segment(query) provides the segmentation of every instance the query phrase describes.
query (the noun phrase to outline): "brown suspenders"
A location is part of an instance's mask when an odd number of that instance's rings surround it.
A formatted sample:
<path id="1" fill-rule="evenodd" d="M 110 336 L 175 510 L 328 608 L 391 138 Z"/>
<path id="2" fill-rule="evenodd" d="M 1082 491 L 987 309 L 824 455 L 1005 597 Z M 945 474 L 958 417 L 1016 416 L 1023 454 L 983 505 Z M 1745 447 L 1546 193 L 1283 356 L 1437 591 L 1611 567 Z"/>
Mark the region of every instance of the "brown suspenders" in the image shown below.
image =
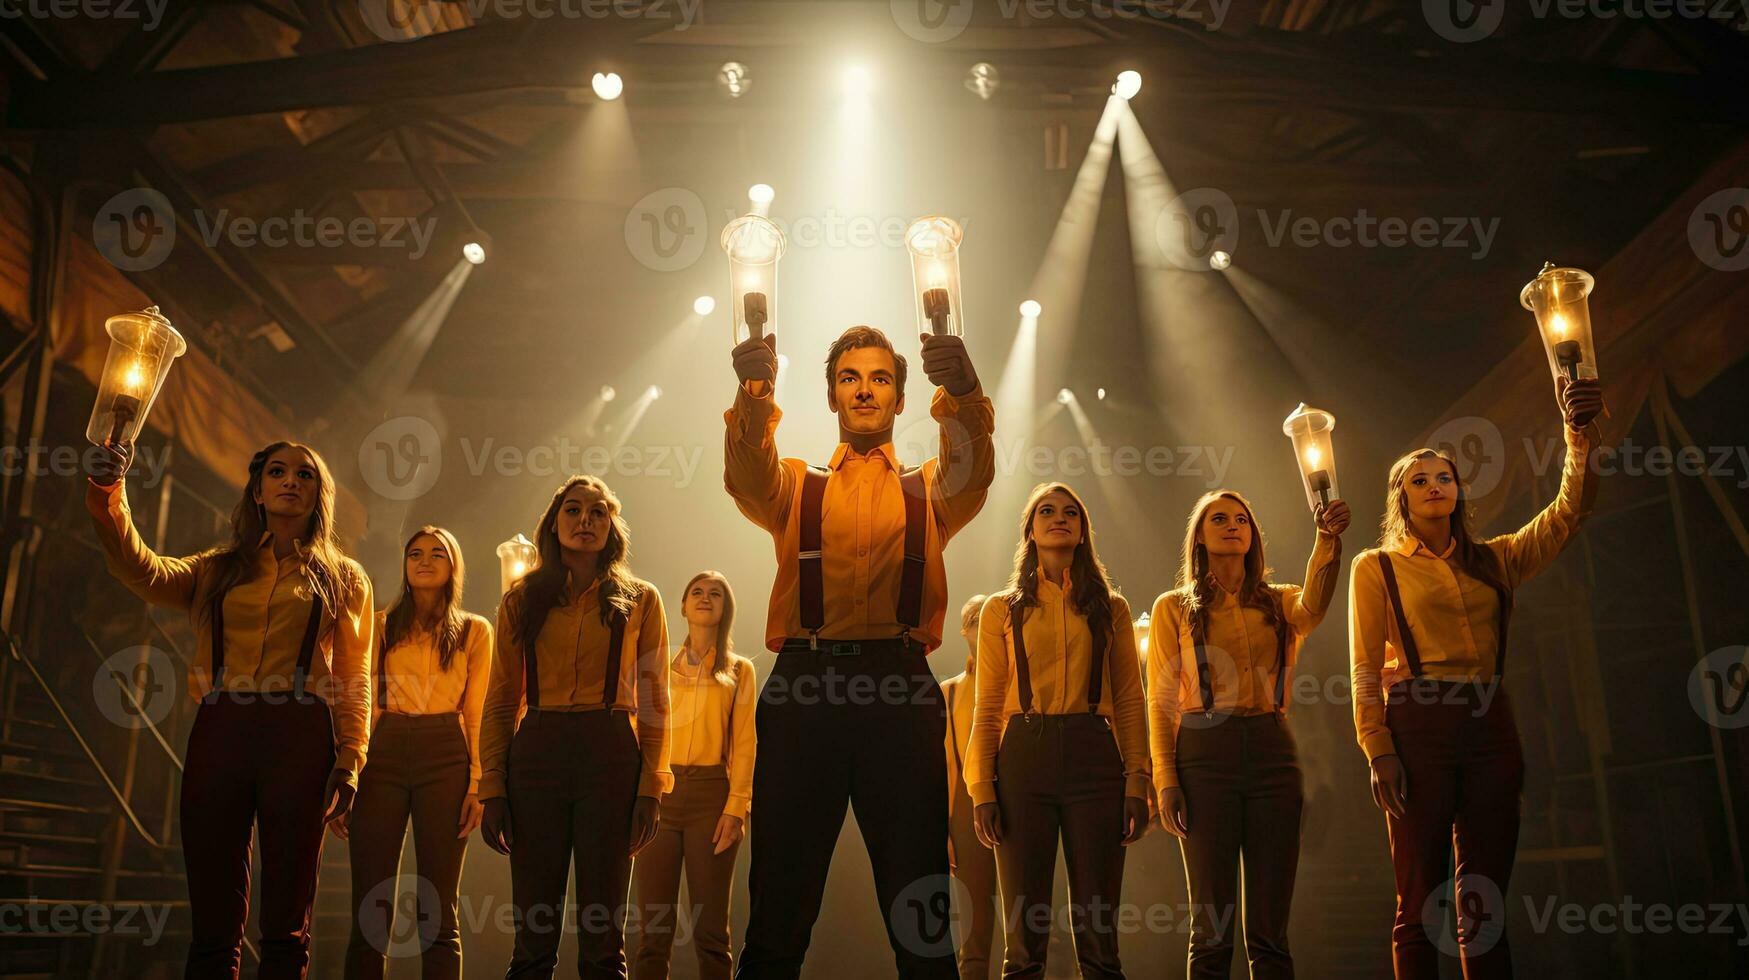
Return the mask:
<path id="1" fill-rule="evenodd" d="M 319 593 L 312 596 L 311 608 L 294 670 L 293 683 L 294 700 L 307 702 L 306 689 L 324 607 L 321 597 Z M 210 618 L 212 674 L 211 688 L 203 700 L 210 703 L 216 701 L 224 682 L 225 664 L 223 594 L 212 597 Z"/>
<path id="2" fill-rule="evenodd" d="M 1273 693 L 1273 706 L 1278 711 L 1283 709 L 1285 702 L 1285 680 L 1288 669 L 1287 657 L 1288 629 L 1284 621 L 1276 626 L 1276 646 L 1278 670 Z M 1215 709 L 1213 683 L 1209 675 L 1204 644 L 1194 643 L 1194 653 L 1197 671 L 1199 692 L 1204 714 L 1212 714 Z"/>
<path id="3" fill-rule="evenodd" d="M 830 470 L 809 466 L 803 473 L 798 550 L 800 624 L 815 643 L 825 620 L 824 612 L 822 506 Z M 899 476 L 905 511 L 905 540 L 896 618 L 908 631 L 921 625 L 923 587 L 926 564 L 926 486 L 920 467 L 902 471 Z"/>
<path id="4" fill-rule="evenodd" d="M 1033 692 L 1030 677 L 1030 665 L 1025 645 L 1024 630 L 1025 608 L 1022 593 L 1016 592 L 1007 599 L 1010 612 L 1019 699 L 1023 714 L 1032 715 Z M 1091 632 L 1091 660 L 1087 699 L 1089 714 L 1097 714 L 1101 697 L 1105 650 L 1108 642 L 1102 629 Z"/>
<path id="5" fill-rule="evenodd" d="M 377 689 L 378 703 L 380 708 L 387 711 L 387 672 L 386 667 L 387 649 L 380 649 L 378 656 L 378 676 Z M 464 620 L 463 627 L 459 640 L 459 645 L 464 651 L 471 631 L 472 620 Z"/>
<path id="6" fill-rule="evenodd" d="M 616 707 L 623 642 L 627 621 L 625 614 L 616 609 L 610 615 L 610 633 L 602 703 L 610 709 Z M 524 678 L 527 706 L 532 709 L 540 707 L 539 690 L 538 655 L 533 648 L 524 650 Z"/>
<path id="7" fill-rule="evenodd" d="M 1404 659 L 1413 679 L 1423 676 L 1418 646 L 1407 622 L 1392 560 L 1385 551 L 1379 550 L 1377 556 L 1401 641 Z M 1496 588 L 1499 606 L 1497 630 L 1498 634 L 1494 679 L 1498 680 L 1503 676 L 1507 650 L 1507 641 L 1512 608 L 1510 592 Z"/>

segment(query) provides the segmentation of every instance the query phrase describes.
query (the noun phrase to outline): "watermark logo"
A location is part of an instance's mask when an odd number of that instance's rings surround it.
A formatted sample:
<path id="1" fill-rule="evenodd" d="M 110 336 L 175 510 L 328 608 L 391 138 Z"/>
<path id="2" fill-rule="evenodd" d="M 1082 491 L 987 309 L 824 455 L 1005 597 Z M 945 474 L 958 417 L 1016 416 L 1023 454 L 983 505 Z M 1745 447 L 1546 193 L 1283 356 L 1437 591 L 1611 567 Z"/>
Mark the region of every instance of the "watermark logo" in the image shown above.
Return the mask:
<path id="1" fill-rule="evenodd" d="M 1428 445 L 1450 457 L 1456 463 L 1457 475 L 1465 490 L 1466 497 L 1473 500 L 1486 495 L 1497 487 L 1504 475 L 1506 454 L 1503 437 L 1498 427 L 1484 417 L 1468 416 L 1450 420 L 1441 425 L 1431 436 Z"/>
<path id="2" fill-rule="evenodd" d="M 1749 725 L 1749 711 L 1745 708 L 1749 700 L 1749 647 L 1738 645 L 1715 650 L 1699 661 L 1689 674 L 1687 690 L 1691 706 L 1702 719 L 1722 729 L 1738 729 Z"/>
<path id="3" fill-rule="evenodd" d="M 1430 893 L 1422 909 L 1422 921 L 1429 937 L 1439 950 L 1450 956 L 1475 957 L 1487 952 L 1500 941 L 1506 929 L 1506 907 L 1504 898 L 1497 885 L 1488 876 L 1470 873 L 1457 875 Z"/>
<path id="4" fill-rule="evenodd" d="M 359 469 L 367 485 L 380 496 L 393 501 L 407 501 L 420 497 L 435 485 L 442 468 L 441 440 L 435 427 L 426 419 L 416 416 L 400 416 L 383 421 L 369 431 L 361 441 L 358 452 Z"/>
<path id="5" fill-rule="evenodd" d="M 694 191 L 679 187 L 668 187 L 647 194 L 632 206 L 625 218 L 624 235 L 629 251 L 639 263 L 655 272 L 672 272 L 688 268 L 702 256 L 708 234 L 707 214 L 703 201 Z"/>
<path id="6" fill-rule="evenodd" d="M 960 917 L 970 914 L 973 898 L 967 885 L 948 874 L 938 874 L 917 879 L 905 887 L 893 900 L 888 918 L 895 942 L 914 955 L 927 958 L 953 956 L 958 947 L 963 931 Z"/>
<path id="7" fill-rule="evenodd" d="M 1425 20 L 1433 31 L 1442 38 L 1453 43 L 1469 43 L 1489 37 L 1500 25 L 1505 11 L 1505 0 L 1423 0 L 1422 4 Z"/>
<path id="8" fill-rule="evenodd" d="M 114 195 L 99 208 L 93 222 L 92 236 L 99 253 L 119 270 L 126 272 L 146 271 L 157 267 L 167 258 L 175 243 L 176 233 L 175 212 L 167 197 L 159 191 L 148 188 L 135 188 Z"/>
<path id="9" fill-rule="evenodd" d="M 428 950 L 435 944 L 441 924 L 439 895 L 434 884 L 424 876 L 401 874 L 383 880 L 369 890 L 361 900 L 357 912 L 357 923 L 360 932 L 373 949 L 391 959 L 417 956 Z"/>
<path id="10" fill-rule="evenodd" d="M 1733 187 L 1713 193 L 1699 203 L 1691 214 L 1687 227 L 1688 239 L 1692 249 L 1702 262 L 1719 271 L 1733 272 L 1749 268 L 1749 188 Z"/>
<path id="11" fill-rule="evenodd" d="M 176 702 L 178 670 L 167 652 L 149 645 L 138 645 L 121 650 L 104 659 L 94 674 L 92 684 L 94 703 L 104 718 L 122 728 L 136 729 L 161 723 L 168 717 Z"/>
<path id="12" fill-rule="evenodd" d="M 1237 208 L 1230 196 L 1218 188 L 1204 187 L 1184 192 L 1163 208 L 1156 217 L 1154 230 L 1157 242 L 1169 263 L 1178 268 L 1194 271 L 1210 270 L 1210 259 L 1215 251 L 1235 252 L 1239 232 Z"/>
<path id="13" fill-rule="evenodd" d="M 941 43 L 955 39 L 967 28 L 973 12 L 973 0 L 890 0 L 890 10 L 894 22 L 903 33 L 915 40 L 925 43 Z"/>

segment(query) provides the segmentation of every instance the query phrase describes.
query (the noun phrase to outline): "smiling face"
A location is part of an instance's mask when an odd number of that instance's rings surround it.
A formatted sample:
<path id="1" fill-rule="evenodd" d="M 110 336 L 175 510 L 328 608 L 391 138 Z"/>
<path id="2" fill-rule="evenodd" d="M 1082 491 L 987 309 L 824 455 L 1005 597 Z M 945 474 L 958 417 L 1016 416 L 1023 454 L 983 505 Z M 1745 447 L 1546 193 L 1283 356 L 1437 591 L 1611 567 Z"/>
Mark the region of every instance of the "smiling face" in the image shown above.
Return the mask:
<path id="1" fill-rule="evenodd" d="M 447 585 L 453 574 L 453 559 L 446 545 L 433 534 L 419 534 L 409 545 L 404 556 L 404 574 L 409 587 L 417 589 L 440 589 Z"/>
<path id="2" fill-rule="evenodd" d="M 1457 505 L 1459 493 L 1455 472 L 1449 462 L 1435 454 L 1417 458 L 1404 473 L 1403 484 L 1404 499 L 1409 512 L 1413 517 L 1429 521 L 1449 519 Z"/>
<path id="3" fill-rule="evenodd" d="M 903 410 L 903 398 L 897 386 L 895 361 L 891 352 L 879 347 L 861 347 L 845 350 L 838 358 L 828 399 L 831 410 L 838 415 L 841 428 L 852 433 L 877 433 L 891 428 L 896 415 Z"/>
<path id="4" fill-rule="evenodd" d="M 1209 556 L 1220 555 L 1244 556 L 1250 549 L 1254 533 L 1254 528 L 1245 507 L 1238 501 L 1222 496 L 1211 502 L 1204 511 L 1199 534 L 1201 543 Z"/>
<path id="5" fill-rule="evenodd" d="M 606 497 L 598 490 L 585 484 L 579 484 L 566 492 L 554 521 L 554 529 L 561 548 L 569 552 L 599 554 L 608 543 L 611 526 L 611 511 Z"/>
<path id="6" fill-rule="evenodd" d="M 1031 538 L 1040 550 L 1053 549 L 1072 550 L 1080 544 L 1084 535 L 1084 524 L 1081 508 L 1070 495 L 1060 490 L 1053 490 L 1039 499 L 1033 511 L 1031 521 Z"/>
<path id="7" fill-rule="evenodd" d="M 726 592 L 722 582 L 712 577 L 703 577 L 691 584 L 682 599 L 682 616 L 689 625 L 707 628 L 716 628 L 724 615 Z"/>
<path id="8" fill-rule="evenodd" d="M 268 516 L 298 519 L 307 519 L 315 508 L 321 490 L 318 469 L 308 453 L 301 449 L 286 447 L 275 451 L 263 465 L 259 482 L 254 498 Z"/>

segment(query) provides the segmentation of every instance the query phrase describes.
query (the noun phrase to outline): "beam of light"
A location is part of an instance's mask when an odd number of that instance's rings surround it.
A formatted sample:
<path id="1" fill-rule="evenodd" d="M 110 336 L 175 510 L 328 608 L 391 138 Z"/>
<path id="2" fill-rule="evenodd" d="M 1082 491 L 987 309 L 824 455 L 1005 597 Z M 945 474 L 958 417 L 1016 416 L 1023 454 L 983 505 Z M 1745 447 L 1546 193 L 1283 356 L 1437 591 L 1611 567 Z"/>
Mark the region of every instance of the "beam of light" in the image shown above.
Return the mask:
<path id="1" fill-rule="evenodd" d="M 1037 358 L 1047 364 L 1068 363 L 1070 342 L 1078 330 L 1082 296 L 1095 233 L 1095 228 L 1114 146 L 1120 108 L 1127 105 L 1120 100 L 1108 99 L 1036 272 L 1027 293 L 1036 302 L 1053 311 L 1052 328 L 1038 345 Z"/>
<path id="2" fill-rule="evenodd" d="M 458 258 L 455 264 L 429 295 L 403 321 L 373 355 L 360 372 L 361 387 L 384 404 L 391 404 L 406 392 L 475 266 L 465 258 Z"/>
<path id="3" fill-rule="evenodd" d="M 1072 420 L 1082 445 L 1088 450 L 1090 461 L 1086 469 L 1092 473 L 1101 495 L 1111 510 L 1111 519 L 1099 523 L 1095 528 L 1096 535 L 1102 527 L 1123 529 L 1119 533 L 1145 536 L 1150 535 L 1151 526 L 1146 520 L 1142 509 L 1125 477 L 1116 472 L 1108 465 L 1102 467 L 1092 462 L 1104 445 L 1092 421 L 1083 408 L 1079 399 L 1071 396 L 1062 403 Z"/>
<path id="4" fill-rule="evenodd" d="M 655 385 L 649 385 L 639 396 L 628 409 L 625 420 L 619 427 L 612 446 L 616 451 L 625 446 L 631 435 L 651 406 L 661 395 L 661 389 Z"/>

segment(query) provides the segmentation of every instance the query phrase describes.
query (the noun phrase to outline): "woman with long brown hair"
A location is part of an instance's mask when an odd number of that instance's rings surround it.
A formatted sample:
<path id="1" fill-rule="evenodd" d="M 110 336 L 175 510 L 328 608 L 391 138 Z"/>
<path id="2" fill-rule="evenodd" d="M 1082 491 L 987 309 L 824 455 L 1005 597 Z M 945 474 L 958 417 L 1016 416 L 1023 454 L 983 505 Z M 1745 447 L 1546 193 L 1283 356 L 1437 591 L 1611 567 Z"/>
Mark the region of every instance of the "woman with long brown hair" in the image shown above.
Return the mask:
<path id="1" fill-rule="evenodd" d="M 111 575 L 145 601 L 189 614 L 197 639 L 188 677 L 189 694 L 201 702 L 189 737 L 179 804 L 192 930 L 186 978 L 236 978 L 250 897 L 250 858 L 255 827 L 261 828 L 260 978 L 302 978 L 308 971 L 311 909 L 315 896 L 325 824 L 346 815 L 352 804 L 369 737 L 369 664 L 374 625 L 369 579 L 339 545 L 334 523 L 335 482 L 320 455 L 309 446 L 281 440 L 253 455 L 228 545 L 184 558 L 161 557 L 147 547 L 131 520 L 123 479 L 132 457 L 132 444 L 109 445 L 87 488 L 86 504 Z"/>
<path id="2" fill-rule="evenodd" d="M 730 902 L 736 857 L 750 806 L 756 745 L 755 712 L 758 694 L 753 663 L 732 651 L 735 596 L 723 573 L 706 570 L 693 576 L 682 591 L 681 613 L 689 631 L 670 663 L 670 760 L 675 784 L 662 799 L 656 838 L 639 856 L 634 869 L 640 914 L 640 941 L 632 973 L 635 980 L 667 980 L 676 927 L 684 915 L 677 903 L 683 870 L 693 914 L 697 916 L 692 933 L 701 979 L 726 980 L 731 976 Z"/>
<path id="3" fill-rule="evenodd" d="M 359 792 L 351 816 L 333 825 L 336 835 L 349 840 L 354 916 L 345 965 L 346 978 L 382 978 L 397 905 L 396 882 L 408 823 L 411 818 L 419 878 L 430 886 L 416 889 L 419 910 L 422 975 L 426 980 L 455 980 L 461 976 L 462 952 L 457 919 L 458 894 L 467 841 L 480 824 L 478 739 L 493 647 L 491 623 L 461 608 L 466 572 L 459 544 L 449 530 L 427 524 L 405 543 L 402 586 L 392 606 L 378 613 L 372 760 L 361 775 Z"/>
<path id="4" fill-rule="evenodd" d="M 632 857 L 655 837 L 660 797 L 673 786 L 669 769 L 667 635 L 661 598 L 654 585 L 633 576 L 629 563 L 631 535 L 618 499 L 605 482 L 591 476 L 572 476 L 554 494 L 536 528 L 537 563 L 503 596 L 498 613 L 495 657 L 481 729 L 483 836 L 489 847 L 510 856 L 516 925 L 515 951 L 506 977 L 550 976 L 557 961 L 570 866 L 575 868 L 580 974 L 585 977 L 626 975 L 623 933 Z"/>
<path id="5" fill-rule="evenodd" d="M 1148 694 L 1154 777 L 1163 825 L 1180 840 L 1193 916 L 1187 972 L 1191 978 L 1224 978 L 1230 974 L 1235 913 L 1241 906 L 1251 977 L 1293 977 L 1287 934 L 1299 850 L 1303 788 L 1294 741 L 1286 721 L 1287 685 L 1304 639 L 1321 622 L 1335 593 L 1341 534 L 1351 521 L 1347 504 L 1337 499 L 1315 510 L 1316 539 L 1303 586 L 1271 583 L 1262 533 L 1249 503 L 1238 492 L 1222 489 L 1204 494 L 1193 507 L 1186 528 L 1177 588 L 1158 597 L 1150 612 Z"/>
<path id="6" fill-rule="evenodd" d="M 1122 977 L 1115 920 L 1121 893 L 1125 847 L 1141 838 L 1148 824 L 1148 742 L 1140 666 L 1130 608 L 1111 584 L 1094 547 L 1092 521 L 1078 495 L 1064 483 L 1037 485 L 1024 509 L 1009 587 L 988 599 L 980 616 L 975 709 L 965 771 L 979 840 L 995 850 L 1007 931 L 1003 976 L 1044 976 L 1050 931 L 1050 902 L 1059 843 L 1064 851 L 1069 884 L 1071 924 L 1082 977 Z"/>
<path id="7" fill-rule="evenodd" d="M 1398 892 L 1391 946 L 1396 977 L 1433 980 L 1439 973 L 1439 952 L 1428 935 L 1430 911 L 1443 912 L 1430 898 L 1450 878 L 1455 850 L 1457 942 L 1466 979 L 1512 976 L 1502 895 L 1507 894 L 1517 841 L 1525 761 L 1510 703 L 1502 686 L 1515 589 L 1556 560 L 1590 510 L 1596 484 L 1588 465 L 1596 436 L 1586 430 L 1603 406 L 1598 381 L 1560 379 L 1557 389 L 1567 449 L 1556 499 L 1517 531 L 1484 540 L 1473 535 L 1464 485 L 1452 457 L 1427 448 L 1400 457 L 1390 470 L 1380 544 L 1353 559 L 1350 588 L 1350 652 L 1357 738 L 1369 761 L 1374 800 L 1385 813 Z"/>

